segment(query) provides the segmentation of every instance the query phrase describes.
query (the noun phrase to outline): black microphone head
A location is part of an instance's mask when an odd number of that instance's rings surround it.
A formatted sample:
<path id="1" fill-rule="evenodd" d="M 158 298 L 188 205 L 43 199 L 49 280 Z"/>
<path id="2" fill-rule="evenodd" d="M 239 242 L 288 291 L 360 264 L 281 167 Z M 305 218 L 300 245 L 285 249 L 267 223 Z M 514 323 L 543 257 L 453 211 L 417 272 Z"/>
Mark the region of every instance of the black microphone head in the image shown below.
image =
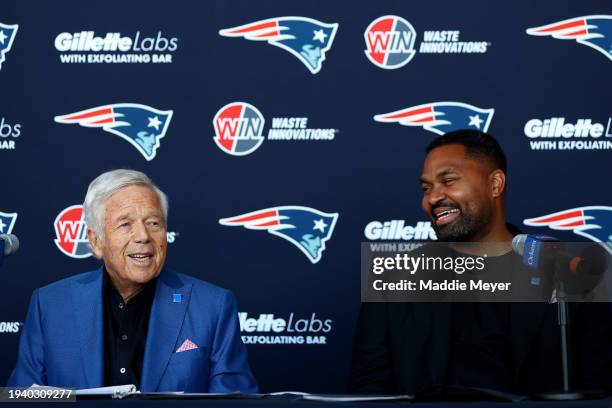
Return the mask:
<path id="1" fill-rule="evenodd" d="M 610 255 L 600 243 L 586 242 L 577 242 L 573 243 L 566 243 L 564 254 L 557 259 L 559 260 L 558 267 L 560 272 L 559 277 L 565 284 L 565 289 L 568 295 L 576 295 L 576 300 L 587 300 L 595 296 L 600 296 L 597 288 L 600 284 L 606 272 Z"/>
<path id="2" fill-rule="evenodd" d="M 4 241 L 4 256 L 7 256 L 12 254 L 16 252 L 19 248 L 19 239 L 13 234 L 0 234 L 0 239 Z"/>
<path id="3" fill-rule="evenodd" d="M 590 243 L 585 246 L 580 255 L 580 257 L 588 262 L 582 262 L 578 265 L 578 269 L 580 269 L 580 264 L 584 264 L 584 268 L 583 273 L 586 273 L 590 275 L 602 275 L 607 269 L 610 256 L 609 254 L 603 245 L 599 243 Z"/>
<path id="4" fill-rule="evenodd" d="M 523 255 L 524 251 L 525 243 L 527 236 L 526 234 L 519 234 L 515 236 L 514 236 L 512 240 L 512 247 L 514 252 L 521 256 Z"/>

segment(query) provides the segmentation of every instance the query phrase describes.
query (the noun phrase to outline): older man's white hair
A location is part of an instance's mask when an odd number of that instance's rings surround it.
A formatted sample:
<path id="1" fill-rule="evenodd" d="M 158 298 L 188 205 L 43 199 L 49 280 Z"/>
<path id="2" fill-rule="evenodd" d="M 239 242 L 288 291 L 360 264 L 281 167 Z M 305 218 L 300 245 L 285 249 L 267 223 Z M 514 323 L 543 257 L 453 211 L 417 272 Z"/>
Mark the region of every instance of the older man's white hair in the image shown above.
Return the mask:
<path id="1" fill-rule="evenodd" d="M 165 222 L 167 221 L 168 213 L 168 200 L 166 194 L 161 191 L 151 180 L 146 174 L 138 171 L 126 169 L 118 169 L 103 173 L 96 178 L 90 183 L 84 202 L 83 207 L 85 222 L 102 242 L 104 241 L 103 219 L 106 200 L 123 188 L 134 185 L 140 185 L 150 187 L 156 194 L 160 202 Z"/>

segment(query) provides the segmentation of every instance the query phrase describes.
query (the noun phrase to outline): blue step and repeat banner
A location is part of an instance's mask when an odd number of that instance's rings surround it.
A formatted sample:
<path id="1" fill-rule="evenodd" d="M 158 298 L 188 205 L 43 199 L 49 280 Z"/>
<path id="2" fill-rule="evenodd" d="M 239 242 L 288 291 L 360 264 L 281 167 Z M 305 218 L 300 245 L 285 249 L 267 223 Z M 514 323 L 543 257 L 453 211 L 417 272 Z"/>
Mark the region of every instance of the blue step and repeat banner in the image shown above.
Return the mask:
<path id="1" fill-rule="evenodd" d="M 98 267 L 87 246 L 81 206 L 88 183 L 104 170 L 127 167 L 146 172 L 170 196 L 168 267 L 231 289 L 239 300 L 241 329 L 255 375 L 264 391 L 297 390 L 338 393 L 345 390 L 353 332 L 360 300 L 360 241 L 421 243 L 436 237 L 420 206 L 419 178 L 426 145 L 436 136 L 457 128 L 481 129 L 496 136 L 509 158 L 507 219 L 526 231 L 550 234 L 569 241 L 609 241 L 612 230 L 611 164 L 612 136 L 610 101 L 612 58 L 612 9 L 610 3 L 595 1 L 490 2 L 485 0 L 422 2 L 380 0 L 375 2 L 214 0 L 208 1 L 111 1 L 100 3 L 77 1 L 4 1 L 0 13 L 0 232 L 18 234 L 23 248 L 0 266 L 0 383 L 4 383 L 15 363 L 18 340 L 31 292 L 39 286 Z"/>

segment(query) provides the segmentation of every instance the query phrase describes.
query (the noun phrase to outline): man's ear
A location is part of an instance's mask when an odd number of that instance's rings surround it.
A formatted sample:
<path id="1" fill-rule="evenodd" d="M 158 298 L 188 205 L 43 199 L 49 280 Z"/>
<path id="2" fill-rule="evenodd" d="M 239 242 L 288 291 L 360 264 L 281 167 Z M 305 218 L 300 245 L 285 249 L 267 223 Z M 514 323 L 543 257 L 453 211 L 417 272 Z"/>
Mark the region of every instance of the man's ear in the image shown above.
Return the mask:
<path id="1" fill-rule="evenodd" d="M 496 198 L 501 197 L 503 193 L 505 189 L 506 176 L 503 171 L 499 169 L 497 169 L 490 173 L 489 178 L 491 189 L 491 197 Z"/>
<path id="2" fill-rule="evenodd" d="M 100 240 L 91 228 L 87 228 L 87 235 L 89 240 L 90 246 L 95 257 L 99 259 L 103 258 L 102 257 L 102 244 Z"/>

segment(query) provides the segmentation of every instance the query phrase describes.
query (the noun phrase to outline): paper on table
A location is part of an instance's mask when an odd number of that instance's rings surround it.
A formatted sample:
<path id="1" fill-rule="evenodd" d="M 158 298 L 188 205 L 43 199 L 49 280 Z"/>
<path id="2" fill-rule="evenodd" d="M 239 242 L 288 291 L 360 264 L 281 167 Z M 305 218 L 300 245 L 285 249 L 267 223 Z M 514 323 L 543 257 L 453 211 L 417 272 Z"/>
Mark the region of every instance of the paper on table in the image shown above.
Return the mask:
<path id="1" fill-rule="evenodd" d="M 33 389 L 37 389 L 56 390 L 60 390 L 64 388 L 49 386 L 44 386 L 34 383 L 28 388 Z"/>
<path id="2" fill-rule="evenodd" d="M 297 391 L 282 391 L 278 392 L 269 393 L 270 396 L 294 396 L 299 397 L 304 400 L 328 402 L 349 402 L 388 401 L 411 400 L 415 398 L 410 395 L 330 395 L 313 394 Z"/>
<path id="3" fill-rule="evenodd" d="M 185 392 L 187 393 L 179 392 L 151 392 L 139 393 L 141 399 L 218 399 L 257 399 L 264 398 L 267 394 L 244 394 L 238 391 L 223 393 L 203 393 L 195 392 L 197 393 Z"/>
<path id="4" fill-rule="evenodd" d="M 131 394 L 138 393 L 136 386 L 132 384 L 128 384 L 124 385 L 103 387 L 84 389 L 78 389 L 74 392 L 76 396 L 110 396 L 114 398 L 122 398 L 126 396 Z M 46 386 L 42 386 L 34 383 L 28 388 L 39 389 L 63 389 L 60 387 Z"/>
<path id="5" fill-rule="evenodd" d="M 310 394 L 306 395 L 303 395 L 301 399 L 313 401 L 328 402 L 365 402 L 388 401 L 413 400 L 415 398 L 410 395 L 315 395 Z"/>
<path id="6" fill-rule="evenodd" d="M 268 395 L 275 396 L 292 395 L 301 396 L 310 395 L 309 393 L 297 391 L 281 391 L 277 392 L 273 392 L 268 394 Z"/>
<path id="7" fill-rule="evenodd" d="M 104 396 L 121 397 L 127 394 L 133 393 L 137 392 L 136 386 L 132 384 L 127 384 L 129 385 L 125 385 L 102 387 L 96 388 L 82 389 L 76 390 L 76 396 Z"/>

